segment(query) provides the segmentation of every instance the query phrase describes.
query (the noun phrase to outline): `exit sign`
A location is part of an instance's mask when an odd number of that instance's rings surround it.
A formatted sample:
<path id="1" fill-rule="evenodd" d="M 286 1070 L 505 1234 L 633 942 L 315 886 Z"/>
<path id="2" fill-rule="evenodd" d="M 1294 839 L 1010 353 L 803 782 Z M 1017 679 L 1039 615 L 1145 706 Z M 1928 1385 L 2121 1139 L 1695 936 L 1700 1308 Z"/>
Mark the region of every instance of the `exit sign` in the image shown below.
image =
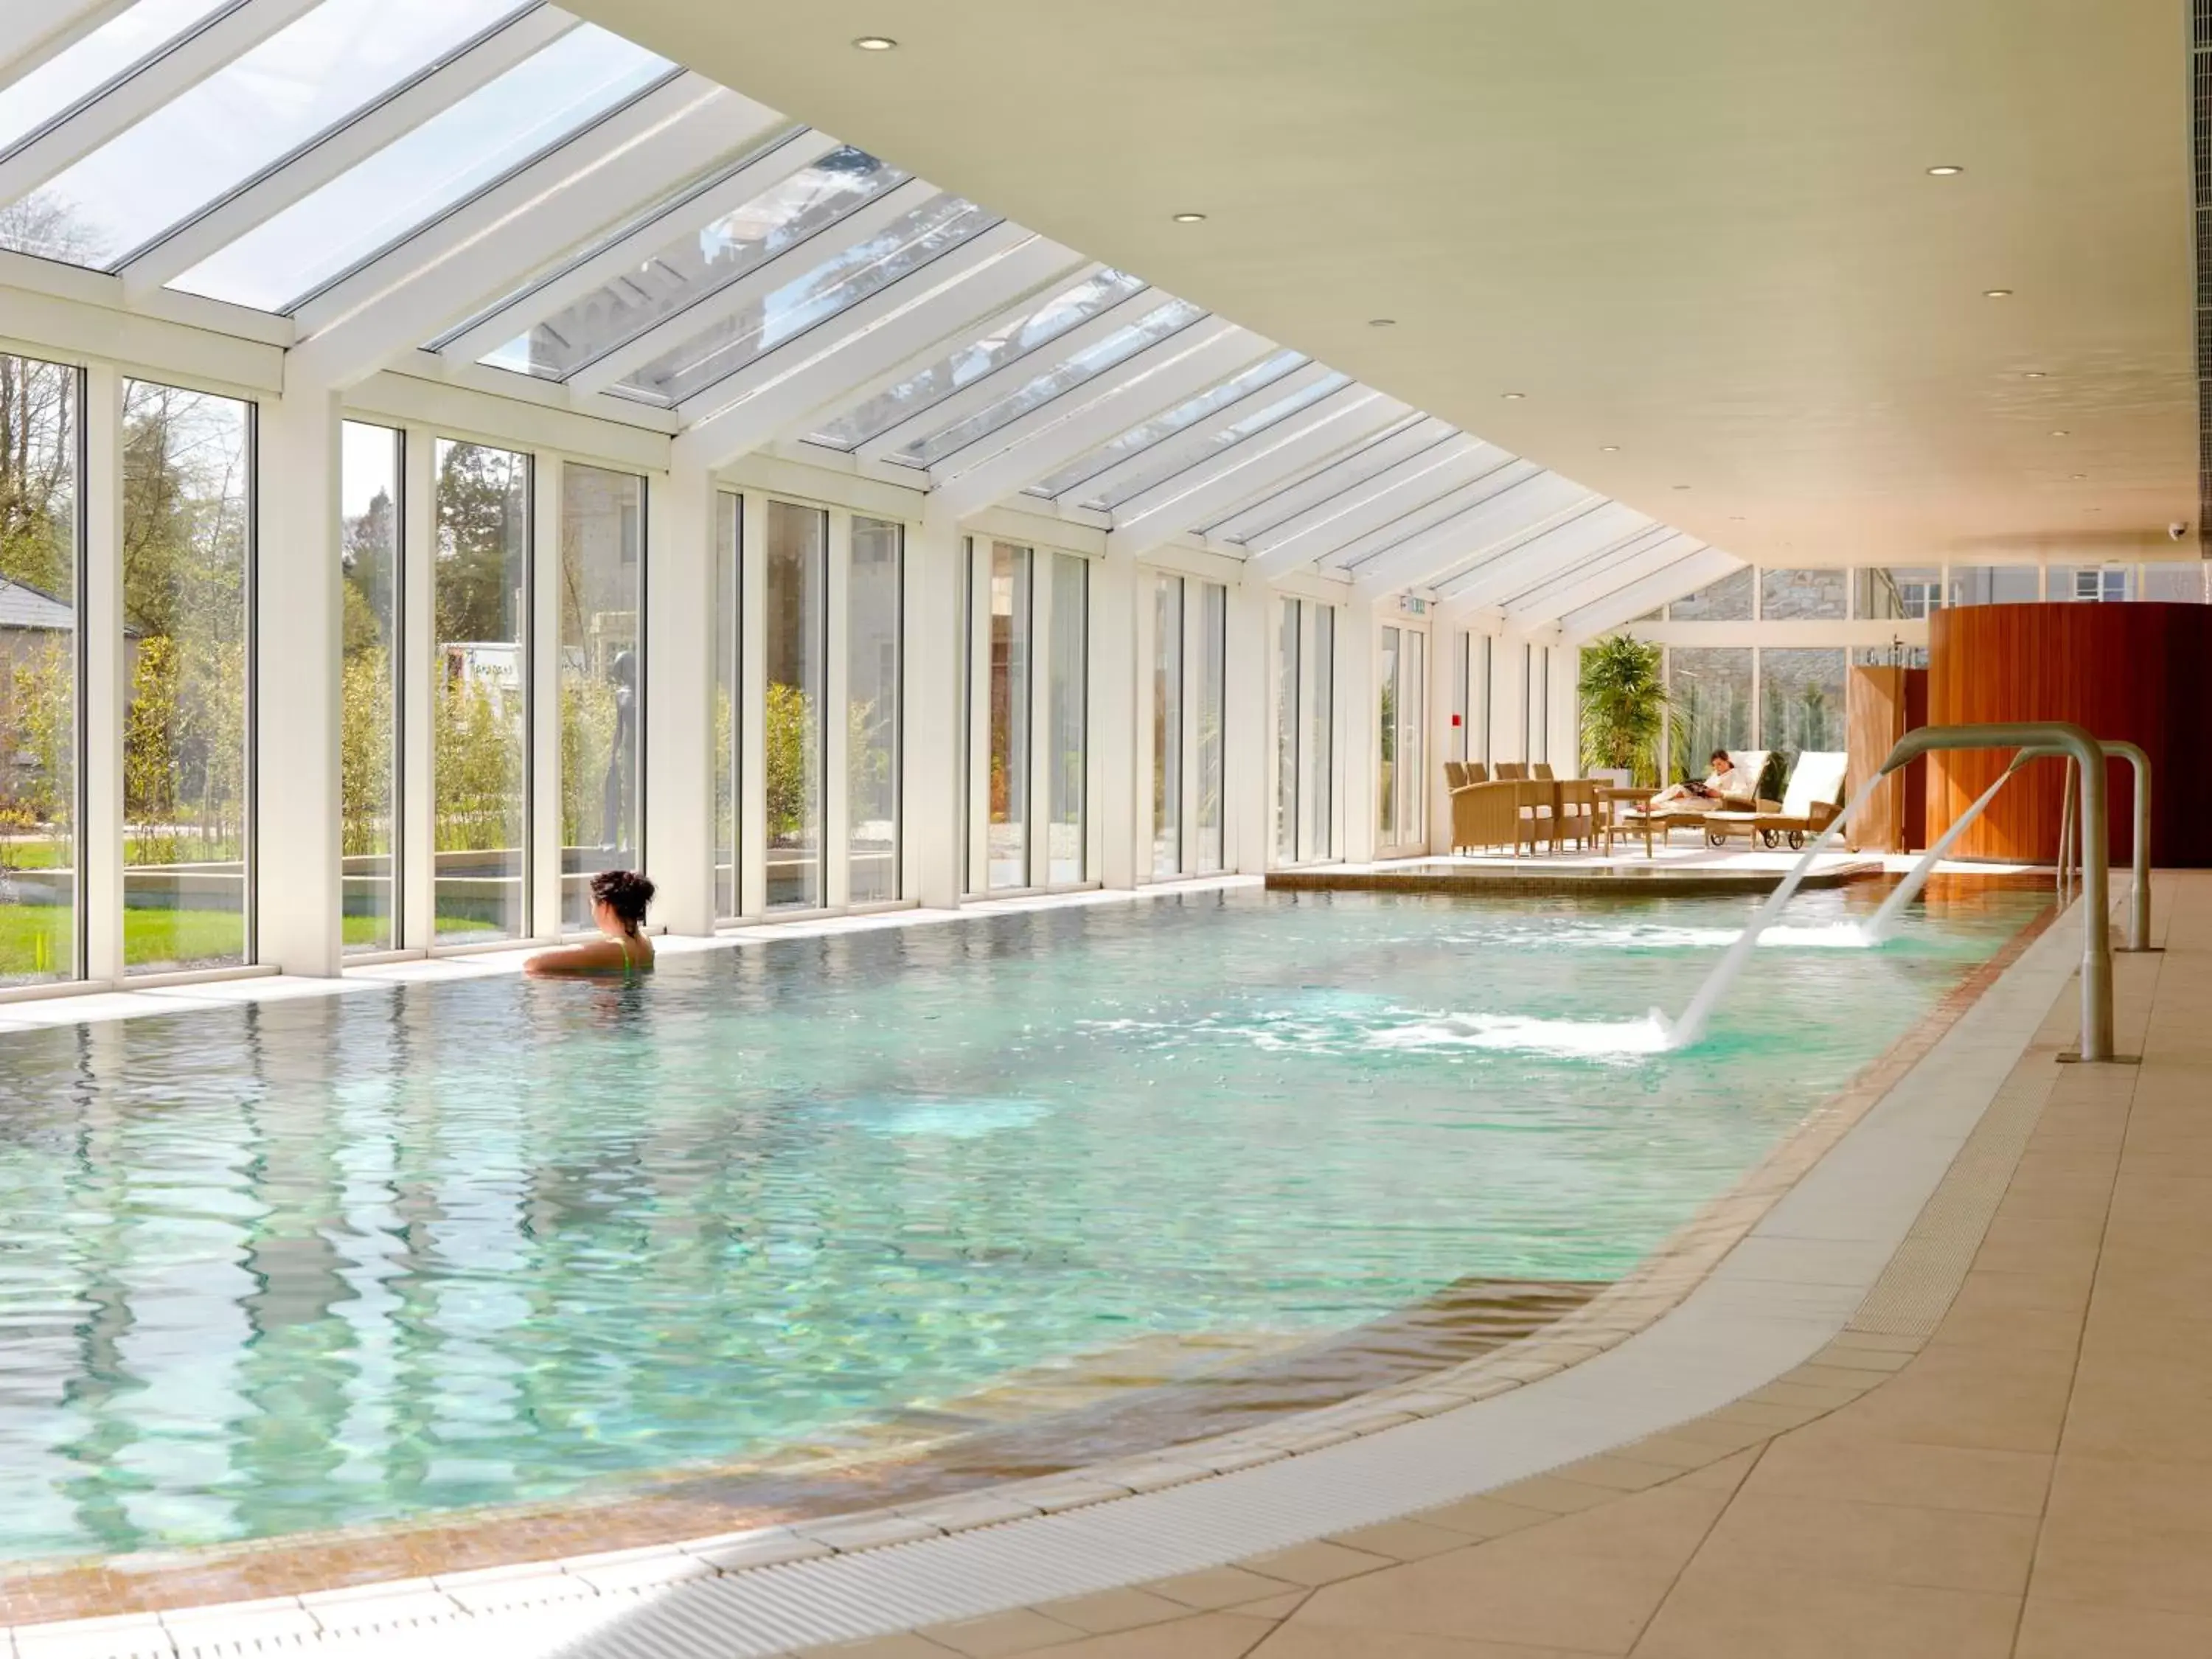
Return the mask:
<path id="1" fill-rule="evenodd" d="M 1399 602 L 1401 613 L 1419 617 L 1427 615 L 1429 603 L 1426 599 L 1409 594 L 1401 594 Z"/>

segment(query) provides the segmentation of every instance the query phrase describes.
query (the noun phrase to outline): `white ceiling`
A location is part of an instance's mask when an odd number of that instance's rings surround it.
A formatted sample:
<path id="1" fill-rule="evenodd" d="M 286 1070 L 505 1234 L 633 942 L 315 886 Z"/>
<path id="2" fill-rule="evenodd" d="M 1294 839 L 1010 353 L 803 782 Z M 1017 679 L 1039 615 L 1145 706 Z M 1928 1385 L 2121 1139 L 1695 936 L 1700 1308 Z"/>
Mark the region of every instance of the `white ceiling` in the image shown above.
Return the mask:
<path id="1" fill-rule="evenodd" d="M 2177 555 L 2164 526 L 2196 517 L 2185 18 L 2165 0 L 1129 0 L 1071 6 L 1054 0 L 571 0 L 572 8 L 727 84 L 1736 553 L 1770 562 L 1968 560 L 1983 552 Z M 861 34 L 896 37 L 896 52 L 855 52 Z"/>

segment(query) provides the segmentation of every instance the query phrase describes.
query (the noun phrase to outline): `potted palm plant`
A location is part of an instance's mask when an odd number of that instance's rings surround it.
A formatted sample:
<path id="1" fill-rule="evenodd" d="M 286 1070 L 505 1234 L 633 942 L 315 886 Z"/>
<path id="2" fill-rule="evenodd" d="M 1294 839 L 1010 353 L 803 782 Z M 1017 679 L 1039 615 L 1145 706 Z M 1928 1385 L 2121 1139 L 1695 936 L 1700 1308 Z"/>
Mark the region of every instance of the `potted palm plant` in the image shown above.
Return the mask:
<path id="1" fill-rule="evenodd" d="M 1578 686 L 1582 756 L 1584 772 L 1624 771 L 1636 786 L 1657 784 L 1660 744 L 1669 705 L 1660 647 L 1623 634 L 1603 638 L 1583 650 Z"/>

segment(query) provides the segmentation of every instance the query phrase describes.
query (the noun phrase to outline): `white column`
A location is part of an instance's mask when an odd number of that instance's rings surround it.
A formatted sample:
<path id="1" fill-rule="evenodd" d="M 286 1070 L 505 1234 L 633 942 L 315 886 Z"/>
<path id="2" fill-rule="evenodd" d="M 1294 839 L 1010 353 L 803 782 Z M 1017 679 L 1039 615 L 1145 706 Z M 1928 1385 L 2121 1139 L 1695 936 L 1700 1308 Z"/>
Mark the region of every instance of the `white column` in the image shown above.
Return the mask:
<path id="1" fill-rule="evenodd" d="M 123 749 L 127 696 L 121 560 L 123 494 L 121 376 L 113 368 L 95 364 L 87 371 L 84 420 L 86 440 L 84 583 L 78 623 L 84 659 L 84 815 L 77 857 L 82 884 L 80 898 L 87 920 L 85 976 L 94 981 L 116 981 L 124 975 Z"/>
<path id="2" fill-rule="evenodd" d="M 1521 636 L 1508 634 L 1497 636 L 1493 641 L 1491 709 L 1493 758 L 1495 762 L 1524 762 L 1528 759 L 1526 737 L 1527 641 Z"/>
<path id="3" fill-rule="evenodd" d="M 988 538 L 963 538 L 963 565 L 970 598 L 965 614 L 963 729 L 969 762 L 963 774 L 967 787 L 962 805 L 963 877 L 967 893 L 988 896 L 992 889 L 990 821 L 990 794 L 994 550 Z"/>
<path id="4" fill-rule="evenodd" d="M 1455 730 L 1450 723 L 1455 708 L 1461 630 L 1436 618 L 1434 610 L 1425 651 L 1428 675 L 1425 756 L 1425 795 L 1428 813 L 1427 846 L 1449 850 L 1451 844 L 1451 804 L 1443 762 L 1454 757 Z"/>
<path id="5" fill-rule="evenodd" d="M 1336 669 L 1336 750 L 1340 757 L 1339 843 L 1344 859 L 1352 862 L 1371 861 L 1376 853 L 1379 728 L 1379 706 L 1376 680 L 1376 619 L 1371 605 L 1353 604 L 1340 612 Z"/>
<path id="6" fill-rule="evenodd" d="M 823 818 L 821 838 L 822 902 L 830 908 L 844 908 L 850 902 L 849 844 L 848 595 L 853 521 L 848 511 L 829 512 L 827 521 L 827 560 L 824 585 L 826 661 L 823 665 Z"/>
<path id="7" fill-rule="evenodd" d="M 1581 652 L 1579 647 L 1554 641 L 1550 648 L 1549 750 L 1555 773 L 1559 777 L 1582 776 L 1577 687 Z"/>
<path id="8" fill-rule="evenodd" d="M 967 578 L 965 540 L 953 524 L 926 515 L 921 523 L 909 526 L 905 553 L 904 737 L 901 804 L 904 896 L 932 908 L 956 908 L 963 894 L 966 812 L 959 785 L 965 704 L 960 642 L 962 582 Z"/>
<path id="9" fill-rule="evenodd" d="M 426 949 L 435 945 L 435 806 L 434 700 L 442 695 L 442 667 L 434 635 L 436 433 L 429 427 L 410 426 L 404 434 L 402 520 L 400 764 L 400 942 L 407 947 Z"/>
<path id="10" fill-rule="evenodd" d="M 1235 872 L 1260 875 L 1267 871 L 1272 827 L 1271 760 L 1275 750 L 1273 632 L 1271 628 L 1272 593 L 1265 581 L 1249 573 L 1229 592 L 1224 773 L 1225 867 Z"/>
<path id="11" fill-rule="evenodd" d="M 1050 883 L 1050 818 L 1048 804 L 1052 769 L 1051 745 L 1051 623 L 1054 576 L 1054 556 L 1048 549 L 1033 548 L 1030 552 L 1029 684 L 1030 732 L 1028 817 L 1024 846 L 1030 885 L 1042 888 Z"/>
<path id="12" fill-rule="evenodd" d="M 1149 741 L 1139 713 L 1146 696 L 1150 659 L 1139 654 L 1140 572 L 1132 559 L 1108 557 L 1091 566 L 1091 730 L 1095 788 L 1091 807 L 1097 826 L 1096 874 L 1106 889 L 1133 888 L 1139 867 L 1148 867 L 1150 794 L 1142 781 L 1148 777 Z"/>
<path id="13" fill-rule="evenodd" d="M 558 938 L 563 932 L 561 866 L 564 838 L 561 765 L 562 727 L 560 701 L 562 464 L 556 456 L 539 454 L 531 468 L 533 494 L 528 570 L 526 671 L 531 686 L 529 801 L 525 879 L 529 897 L 528 933 L 540 940 Z"/>
<path id="14" fill-rule="evenodd" d="M 328 390 L 297 386 L 283 398 L 263 403 L 258 421 L 258 694 L 255 700 L 258 959 L 288 974 L 328 976 L 339 973 L 343 957 L 340 764 L 342 607 L 339 398 Z"/>
<path id="15" fill-rule="evenodd" d="M 656 884 L 655 919 L 672 933 L 709 935 L 714 925 L 713 700 L 717 633 L 716 559 L 717 490 L 704 469 L 691 467 L 647 480 L 644 753 L 646 866 Z"/>

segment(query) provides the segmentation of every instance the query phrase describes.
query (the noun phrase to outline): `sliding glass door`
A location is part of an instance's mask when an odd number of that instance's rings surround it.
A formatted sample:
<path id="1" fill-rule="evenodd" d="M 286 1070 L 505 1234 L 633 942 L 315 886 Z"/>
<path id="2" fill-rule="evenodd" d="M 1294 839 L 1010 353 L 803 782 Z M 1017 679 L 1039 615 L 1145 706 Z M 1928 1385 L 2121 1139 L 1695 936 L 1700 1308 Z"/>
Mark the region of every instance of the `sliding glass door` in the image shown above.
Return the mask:
<path id="1" fill-rule="evenodd" d="M 1152 577 L 1148 616 L 1151 665 L 1152 878 L 1220 872 L 1227 867 L 1226 757 L 1227 754 L 1227 588 L 1223 585 L 1158 571 Z"/>
<path id="2" fill-rule="evenodd" d="M 1276 775 L 1273 852 L 1278 865 L 1324 861 L 1334 856 L 1334 607 L 1286 597 L 1278 601 L 1276 638 Z"/>
<path id="3" fill-rule="evenodd" d="M 1377 652 L 1377 834 L 1378 849 L 1388 855 L 1425 851 L 1427 839 L 1425 780 L 1426 635 L 1420 630 L 1387 624 L 1380 629 Z"/>
<path id="4" fill-rule="evenodd" d="M 826 706 L 828 513 L 821 509 L 770 501 L 766 512 L 764 655 L 766 675 L 767 904 L 769 908 L 820 908 L 825 902 L 822 860 L 824 811 L 823 718 Z"/>
<path id="5" fill-rule="evenodd" d="M 1079 556 L 996 541 L 970 547 L 969 813 L 969 890 L 998 893 L 1080 884 L 1088 876 L 1088 562 Z"/>

